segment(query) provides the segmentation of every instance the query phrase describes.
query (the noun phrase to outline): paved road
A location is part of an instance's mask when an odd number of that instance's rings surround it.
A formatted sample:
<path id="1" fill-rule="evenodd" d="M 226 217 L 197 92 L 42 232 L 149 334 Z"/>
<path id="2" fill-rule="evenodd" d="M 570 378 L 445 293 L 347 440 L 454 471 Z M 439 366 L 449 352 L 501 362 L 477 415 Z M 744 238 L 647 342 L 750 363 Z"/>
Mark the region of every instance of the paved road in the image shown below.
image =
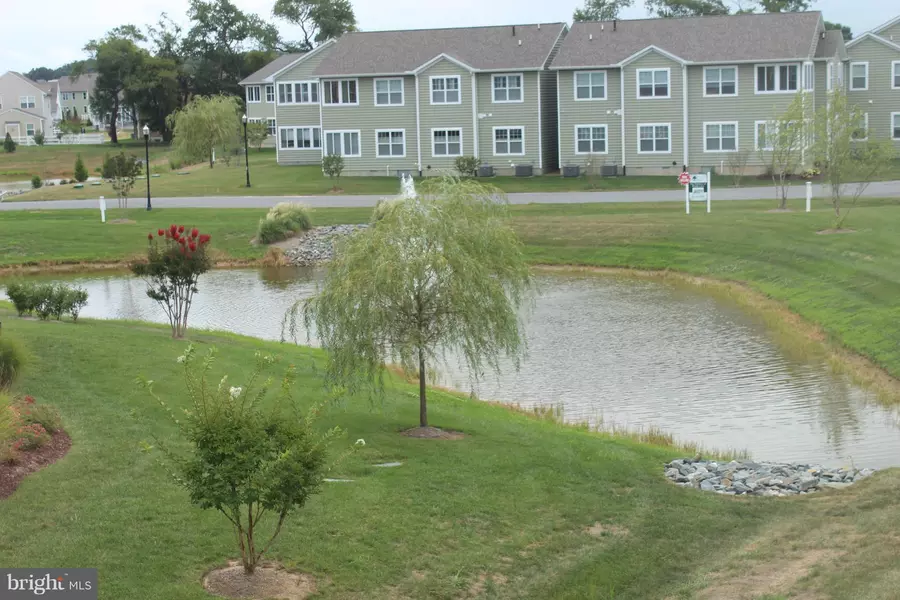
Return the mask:
<path id="1" fill-rule="evenodd" d="M 152 200 L 154 206 L 169 208 L 195 208 L 200 207 L 223 208 L 266 208 L 283 201 L 300 201 L 314 207 L 371 207 L 384 196 L 377 195 L 339 196 L 326 195 L 322 196 L 233 196 L 157 198 Z M 512 204 L 548 203 L 617 203 L 640 202 L 684 202 L 684 194 L 679 188 L 668 191 L 563 192 L 546 193 L 542 192 L 508 194 Z M 39 202 L 0 202 L 0 210 L 28 210 L 75 209 L 98 208 L 98 200 L 60 200 Z M 728 200 L 774 199 L 774 190 L 771 186 L 740 188 L 721 188 L 713 190 L 713 202 Z M 864 192 L 865 197 L 900 197 L 900 181 L 874 182 Z M 794 185 L 789 190 L 789 197 L 793 199 L 805 199 L 805 185 Z M 827 198 L 827 192 L 819 185 L 813 185 L 814 198 Z M 143 205 L 143 199 L 133 198 L 129 205 L 136 208 Z M 107 200 L 110 205 L 115 206 L 115 199 Z"/>

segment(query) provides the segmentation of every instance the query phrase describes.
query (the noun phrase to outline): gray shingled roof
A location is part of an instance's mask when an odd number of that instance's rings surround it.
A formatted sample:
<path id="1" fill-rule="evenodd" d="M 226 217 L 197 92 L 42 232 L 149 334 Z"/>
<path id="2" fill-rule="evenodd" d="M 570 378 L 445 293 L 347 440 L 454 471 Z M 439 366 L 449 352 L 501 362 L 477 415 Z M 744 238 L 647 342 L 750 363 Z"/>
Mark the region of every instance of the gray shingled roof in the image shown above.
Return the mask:
<path id="1" fill-rule="evenodd" d="M 614 25 L 612 21 L 575 23 L 552 63 L 552 68 L 564 68 L 614 65 L 652 45 L 690 62 L 716 62 L 791 59 L 808 58 L 812 52 L 820 18 L 820 12 L 774 13 L 676 18 L 663 18 L 619 21 Z"/>
<path id="2" fill-rule="evenodd" d="M 98 74 L 96 73 L 85 73 L 76 79 L 68 76 L 63 76 L 59 78 L 59 91 L 62 92 L 83 91 L 92 92 L 94 88 Z"/>
<path id="3" fill-rule="evenodd" d="M 392 74 L 409 73 L 440 54 L 445 54 L 478 70 L 537 69 L 542 67 L 565 25 L 564 23 L 539 24 L 421 30 L 357 32 L 343 34 L 314 72 L 318 76 L 345 75 Z"/>
<path id="4" fill-rule="evenodd" d="M 838 56 L 840 60 L 846 60 L 848 56 L 846 50 L 842 32 L 839 30 L 831 30 L 825 32 L 820 38 L 816 49 L 815 58 L 830 58 Z"/>
<path id="5" fill-rule="evenodd" d="M 304 55 L 306 53 L 288 53 L 280 56 L 257 71 L 247 77 L 240 82 L 240 85 L 251 84 L 259 84 L 264 83 L 265 78 L 271 75 Z"/>

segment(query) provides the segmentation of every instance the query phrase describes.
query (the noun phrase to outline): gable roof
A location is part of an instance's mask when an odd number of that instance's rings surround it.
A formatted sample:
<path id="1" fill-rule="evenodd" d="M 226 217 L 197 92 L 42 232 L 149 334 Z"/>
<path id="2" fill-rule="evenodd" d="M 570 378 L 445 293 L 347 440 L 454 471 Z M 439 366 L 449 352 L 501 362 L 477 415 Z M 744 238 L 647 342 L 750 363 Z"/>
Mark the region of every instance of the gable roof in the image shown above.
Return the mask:
<path id="1" fill-rule="evenodd" d="M 553 69 L 608 66 L 617 66 L 652 45 L 689 63 L 750 62 L 809 58 L 814 50 L 822 13 L 814 12 L 745 14 L 738 15 L 648 19 L 574 23 L 552 64 Z"/>
<path id="2" fill-rule="evenodd" d="M 841 60 L 847 60 L 846 45 L 841 30 L 829 30 L 824 32 L 820 37 L 816 49 L 814 58 L 819 59 L 825 59 L 832 58 L 836 56 Z"/>
<path id="3" fill-rule="evenodd" d="M 13 71 L 7 71 L 2 77 L 6 75 L 10 75 L 17 78 L 30 85 L 34 87 L 38 90 L 44 93 L 48 93 L 48 90 L 43 88 L 37 83 L 29 78 L 25 76 L 20 73 Z"/>
<path id="4" fill-rule="evenodd" d="M 45 118 L 41 115 L 25 111 L 18 108 L 12 107 L 0 110 L 0 116 L 4 115 L 8 113 L 18 113 L 34 119 L 43 120 Z"/>
<path id="5" fill-rule="evenodd" d="M 876 41 L 893 49 L 900 51 L 900 43 L 896 43 L 888 40 L 872 32 L 867 32 L 850 41 L 846 45 L 847 48 L 851 48 L 862 41 L 870 39 Z"/>
<path id="6" fill-rule="evenodd" d="M 306 51 L 301 53 L 289 53 L 281 55 L 260 69 L 243 79 L 239 84 L 241 85 L 265 83 L 265 79 L 298 59 L 306 55 Z"/>
<path id="7" fill-rule="evenodd" d="M 900 14 L 898 16 L 886 22 L 872 30 L 874 33 L 879 34 L 886 29 L 890 28 L 899 23 L 900 23 Z"/>
<path id="8" fill-rule="evenodd" d="M 424 64 L 442 55 L 469 66 L 475 71 L 528 70 L 542 69 L 557 40 L 567 27 L 565 23 L 546 23 L 540 24 L 392 31 L 350 32 L 340 37 L 329 54 L 324 58 L 315 71 L 316 76 L 411 74 Z"/>
<path id="9" fill-rule="evenodd" d="M 86 73 L 76 78 L 69 76 L 63 76 L 59 78 L 59 92 L 81 91 L 92 92 L 96 83 L 98 73 Z"/>

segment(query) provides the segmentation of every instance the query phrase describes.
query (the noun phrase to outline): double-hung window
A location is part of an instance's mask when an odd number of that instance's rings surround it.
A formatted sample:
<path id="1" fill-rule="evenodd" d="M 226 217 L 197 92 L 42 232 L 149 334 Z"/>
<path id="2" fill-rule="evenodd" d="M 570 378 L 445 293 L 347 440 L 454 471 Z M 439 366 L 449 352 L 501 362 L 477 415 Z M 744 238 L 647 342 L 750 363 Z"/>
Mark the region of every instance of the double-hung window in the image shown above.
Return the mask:
<path id="1" fill-rule="evenodd" d="M 607 154 L 607 125 L 575 125 L 575 154 Z"/>
<path id="2" fill-rule="evenodd" d="M 705 152 L 733 152 L 737 151 L 738 145 L 738 126 L 737 122 L 720 122 L 716 123 L 704 123 Z"/>
<path id="3" fill-rule="evenodd" d="M 892 139 L 900 141 L 900 112 L 895 112 L 891 114 L 891 125 Z"/>
<path id="4" fill-rule="evenodd" d="M 246 91 L 246 99 L 247 103 L 260 103 L 260 86 L 256 85 L 254 86 L 247 86 Z"/>
<path id="5" fill-rule="evenodd" d="M 868 82 L 869 62 L 852 62 L 850 65 L 850 91 L 863 91 L 868 90 Z"/>
<path id="6" fill-rule="evenodd" d="M 704 96 L 735 96 L 738 94 L 737 75 L 738 68 L 733 66 L 731 67 L 706 67 L 704 70 Z"/>
<path id="7" fill-rule="evenodd" d="M 358 105 L 357 84 L 357 79 L 343 79 L 341 80 L 332 80 L 323 82 L 324 94 L 323 92 L 324 104 L 329 105 Z"/>
<path id="8" fill-rule="evenodd" d="M 460 76 L 435 76 L 430 78 L 431 88 L 431 104 L 461 104 L 460 81 Z"/>
<path id="9" fill-rule="evenodd" d="M 637 83 L 638 87 L 637 98 L 670 98 L 670 69 L 666 68 L 660 69 L 637 69 Z"/>
<path id="10" fill-rule="evenodd" d="M 391 105 L 404 106 L 404 80 L 401 78 L 392 78 L 388 79 L 374 79 L 375 95 L 375 104 L 378 106 L 387 106 Z"/>
<path id="11" fill-rule="evenodd" d="M 432 157 L 453 156 L 462 156 L 462 129 L 432 129 Z"/>
<path id="12" fill-rule="evenodd" d="M 294 83 L 278 83 L 278 104 L 294 104 Z"/>
<path id="13" fill-rule="evenodd" d="M 493 76 L 493 102 L 498 103 L 510 103 L 523 101 L 523 76 L 520 74 L 501 74 Z"/>
<path id="14" fill-rule="evenodd" d="M 592 100 L 606 100 L 606 71 L 593 71 L 591 72 L 576 72 L 574 77 L 575 85 L 575 101 Z"/>
<path id="15" fill-rule="evenodd" d="M 900 89 L 900 61 L 893 61 L 892 64 L 892 73 L 891 71 L 892 79 L 891 77 L 892 85 L 892 89 Z"/>
<path id="16" fill-rule="evenodd" d="M 776 123 L 767 121 L 755 121 L 755 150 L 772 151 L 775 143 Z"/>
<path id="17" fill-rule="evenodd" d="M 321 149 L 321 131 L 319 127 L 315 126 L 307 127 L 285 127 L 279 128 L 279 147 L 282 149 Z M 274 127 L 275 119 L 268 119 L 270 130 Z"/>
<path id="18" fill-rule="evenodd" d="M 380 158 L 387 157 L 405 157 L 406 153 L 405 148 L 405 130 L 376 130 L 376 156 Z"/>
<path id="19" fill-rule="evenodd" d="M 268 134 L 272 136 L 276 135 L 276 118 L 267 118 L 267 126 Z"/>
<path id="20" fill-rule="evenodd" d="M 265 85 L 266 103 L 275 103 L 275 90 L 274 85 Z"/>
<path id="21" fill-rule="evenodd" d="M 282 105 L 297 104 L 319 104 L 319 89 L 317 81 L 302 81 L 300 82 L 290 82 L 278 83 L 278 104 Z"/>
<path id="22" fill-rule="evenodd" d="M 328 131 L 325 133 L 326 143 L 326 154 L 331 155 L 338 155 L 346 157 L 357 157 L 361 156 L 360 138 L 360 132 L 356 130 L 351 131 Z"/>
<path id="23" fill-rule="evenodd" d="M 35 128 L 34 124 L 30 123 L 26 123 L 26 135 L 29 136 L 34 136 L 35 132 Z"/>
<path id="24" fill-rule="evenodd" d="M 638 154 L 667 153 L 671 153 L 671 125 L 667 123 L 662 123 L 658 124 L 638 124 Z"/>
<path id="25" fill-rule="evenodd" d="M 787 65 L 758 65 L 756 68 L 756 93 L 781 93 L 794 92 L 798 90 L 799 82 L 799 65 L 795 64 Z"/>
<path id="26" fill-rule="evenodd" d="M 35 108 L 36 104 L 35 96 L 20 96 L 20 109 L 31 109 Z"/>
<path id="27" fill-rule="evenodd" d="M 496 127 L 493 129 L 494 139 L 494 155 L 511 156 L 520 156 L 525 154 L 524 143 L 524 127 Z"/>

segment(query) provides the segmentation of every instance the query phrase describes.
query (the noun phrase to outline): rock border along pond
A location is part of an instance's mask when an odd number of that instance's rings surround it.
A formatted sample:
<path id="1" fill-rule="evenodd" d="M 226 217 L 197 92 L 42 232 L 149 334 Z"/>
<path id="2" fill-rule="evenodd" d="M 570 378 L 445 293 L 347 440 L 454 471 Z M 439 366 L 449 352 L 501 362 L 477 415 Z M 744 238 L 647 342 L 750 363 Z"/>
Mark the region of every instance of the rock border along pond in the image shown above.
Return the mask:
<path id="1" fill-rule="evenodd" d="M 747 460 L 721 461 L 688 459 L 675 459 L 665 465 L 665 476 L 679 486 L 692 487 L 705 491 L 731 495 L 782 496 L 805 494 L 828 488 L 844 488 L 873 474 L 875 469 L 829 468 L 818 465 L 762 462 Z"/>

